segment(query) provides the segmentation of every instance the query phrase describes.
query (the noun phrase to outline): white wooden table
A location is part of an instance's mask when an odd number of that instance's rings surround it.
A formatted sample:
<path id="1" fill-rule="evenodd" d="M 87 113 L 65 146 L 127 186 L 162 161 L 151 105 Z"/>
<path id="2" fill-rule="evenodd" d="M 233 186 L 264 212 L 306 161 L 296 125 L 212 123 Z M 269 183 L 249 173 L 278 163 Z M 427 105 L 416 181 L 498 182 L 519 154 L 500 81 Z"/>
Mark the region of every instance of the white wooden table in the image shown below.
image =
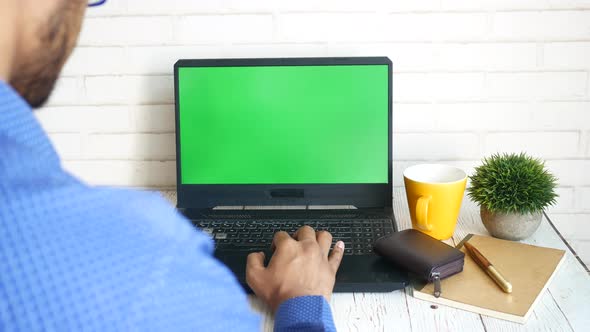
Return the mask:
<path id="1" fill-rule="evenodd" d="M 545 292 L 525 325 L 509 322 L 440 305 L 435 309 L 431 308 L 432 303 L 413 298 L 409 289 L 386 293 L 336 293 L 332 296 L 331 305 L 336 326 L 339 331 L 590 331 L 590 275 L 552 226 L 549 220 L 545 218 L 535 234 L 524 242 L 541 246 L 557 248 L 566 250 L 566 260 Z M 454 236 L 448 243 L 454 245 L 470 233 L 488 235 L 479 216 L 479 208 L 465 197 Z M 403 188 L 396 188 L 394 195 L 394 210 L 398 225 L 403 230 L 411 227 L 411 223 L 405 195 Z M 268 309 L 259 300 L 252 296 L 250 301 L 253 308 L 264 316 L 263 330 L 272 331 L 273 319 Z M 177 199 L 172 191 L 162 193 L 175 204 Z"/>

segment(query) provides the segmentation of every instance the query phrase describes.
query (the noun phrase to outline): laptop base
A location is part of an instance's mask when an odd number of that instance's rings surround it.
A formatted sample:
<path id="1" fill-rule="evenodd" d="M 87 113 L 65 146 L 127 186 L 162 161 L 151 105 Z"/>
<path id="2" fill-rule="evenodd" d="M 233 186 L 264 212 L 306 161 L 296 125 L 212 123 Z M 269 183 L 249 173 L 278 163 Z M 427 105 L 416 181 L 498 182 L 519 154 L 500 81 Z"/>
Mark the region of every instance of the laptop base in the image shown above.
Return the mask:
<path id="1" fill-rule="evenodd" d="M 376 255 L 357 256 L 351 255 L 344 257 L 337 273 L 334 292 L 390 292 L 405 288 L 409 283 L 407 273 L 395 267 L 384 259 Z M 246 261 L 247 254 L 241 256 L 235 255 L 231 256 L 217 257 L 230 268 L 247 293 L 253 293 L 247 284 L 245 279 Z"/>
<path id="2" fill-rule="evenodd" d="M 336 277 L 334 292 L 389 292 L 406 287 L 409 283 L 407 273 L 376 254 L 366 254 L 358 255 L 344 255 Z M 327 210 L 291 210 L 269 211 L 253 210 L 223 211 L 206 209 L 198 210 L 183 211 L 191 219 L 217 219 L 243 221 L 253 220 L 302 218 L 310 220 L 333 219 L 345 219 L 353 222 L 357 219 L 366 220 L 379 220 L 383 218 L 391 220 L 394 232 L 398 230 L 391 209 Z M 247 292 L 251 292 L 246 283 L 245 276 L 247 256 L 250 251 L 216 251 L 215 256 L 231 270 Z M 269 244 L 265 250 L 267 264 L 272 255 Z"/>

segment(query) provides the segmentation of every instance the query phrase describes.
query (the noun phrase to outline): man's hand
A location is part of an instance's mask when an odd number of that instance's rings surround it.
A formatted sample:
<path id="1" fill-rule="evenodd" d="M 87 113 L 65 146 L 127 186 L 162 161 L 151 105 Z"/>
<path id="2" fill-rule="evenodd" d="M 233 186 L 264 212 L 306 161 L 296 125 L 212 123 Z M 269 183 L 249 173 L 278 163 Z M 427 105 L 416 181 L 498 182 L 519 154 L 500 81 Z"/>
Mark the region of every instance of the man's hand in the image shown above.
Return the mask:
<path id="1" fill-rule="evenodd" d="M 282 302 L 294 297 L 310 295 L 322 295 L 329 301 L 335 282 L 335 276 L 343 256 L 344 244 L 341 240 L 337 242 L 328 257 L 332 240 L 332 235 L 326 231 L 315 232 L 313 228 L 304 225 L 292 237 L 286 232 L 282 231 L 275 234 L 272 245 L 274 253 L 267 267 L 263 266 L 265 256 L 263 252 L 252 253 L 248 256 L 246 272 L 246 279 L 248 284 L 257 296 L 271 307 L 274 312 Z"/>

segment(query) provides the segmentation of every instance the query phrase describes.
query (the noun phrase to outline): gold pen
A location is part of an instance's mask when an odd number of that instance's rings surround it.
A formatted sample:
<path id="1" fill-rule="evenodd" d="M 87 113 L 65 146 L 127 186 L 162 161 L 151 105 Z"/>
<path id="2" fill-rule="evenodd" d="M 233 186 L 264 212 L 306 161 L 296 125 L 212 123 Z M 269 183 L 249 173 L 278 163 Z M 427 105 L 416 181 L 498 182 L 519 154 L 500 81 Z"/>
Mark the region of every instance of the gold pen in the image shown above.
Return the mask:
<path id="1" fill-rule="evenodd" d="M 511 283 L 506 280 L 500 273 L 474 246 L 467 242 L 465 242 L 464 246 L 469 254 L 480 267 L 489 275 L 504 292 L 508 293 L 512 293 L 512 287 Z"/>

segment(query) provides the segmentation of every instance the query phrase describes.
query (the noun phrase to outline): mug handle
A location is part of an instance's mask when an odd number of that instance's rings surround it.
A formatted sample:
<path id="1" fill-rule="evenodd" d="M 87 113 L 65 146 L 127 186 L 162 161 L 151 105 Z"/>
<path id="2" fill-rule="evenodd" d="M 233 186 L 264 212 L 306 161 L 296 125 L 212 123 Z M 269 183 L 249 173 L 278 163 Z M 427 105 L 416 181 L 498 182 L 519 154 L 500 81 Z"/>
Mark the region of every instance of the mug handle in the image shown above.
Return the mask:
<path id="1" fill-rule="evenodd" d="M 416 206 L 416 216 L 417 226 L 421 229 L 427 231 L 432 231 L 432 225 L 428 223 L 428 207 L 431 197 L 429 196 L 420 196 L 417 201 Z"/>

